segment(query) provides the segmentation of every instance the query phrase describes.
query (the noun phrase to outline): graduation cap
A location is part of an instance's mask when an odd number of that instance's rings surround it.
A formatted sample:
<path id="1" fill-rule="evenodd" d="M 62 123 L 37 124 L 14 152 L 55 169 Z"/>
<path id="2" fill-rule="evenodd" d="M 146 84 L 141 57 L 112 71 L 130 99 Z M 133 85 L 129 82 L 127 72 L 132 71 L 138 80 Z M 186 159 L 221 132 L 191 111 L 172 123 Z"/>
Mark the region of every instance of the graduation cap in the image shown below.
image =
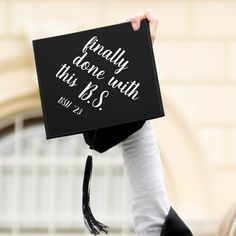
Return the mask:
<path id="1" fill-rule="evenodd" d="M 46 135 L 46 139 L 49 139 L 81 133 L 91 150 L 95 150 L 101 153 L 116 145 L 141 128 L 146 120 L 165 116 L 164 112 L 150 33 L 148 19 L 142 20 L 139 31 L 134 31 L 130 22 L 122 23 L 63 35 L 33 40 L 33 46 L 42 108 Z M 93 215 L 90 208 L 90 195 L 89 186 L 92 170 L 92 153 L 88 154 L 85 167 L 83 186 L 83 208 L 84 222 L 91 234 L 97 235 L 102 231 L 106 233 L 109 227 L 96 220 Z"/>

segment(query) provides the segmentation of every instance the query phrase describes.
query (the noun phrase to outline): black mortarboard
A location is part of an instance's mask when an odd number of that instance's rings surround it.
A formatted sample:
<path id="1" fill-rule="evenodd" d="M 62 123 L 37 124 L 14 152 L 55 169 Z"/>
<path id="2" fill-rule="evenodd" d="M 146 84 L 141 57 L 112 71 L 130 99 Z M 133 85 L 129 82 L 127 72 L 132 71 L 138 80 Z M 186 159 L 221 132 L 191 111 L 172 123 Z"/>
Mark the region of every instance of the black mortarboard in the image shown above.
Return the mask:
<path id="1" fill-rule="evenodd" d="M 89 147 L 101 153 L 116 145 L 141 128 L 146 120 L 164 116 L 164 112 L 158 80 L 148 21 L 146 19 L 141 22 L 140 30 L 134 31 L 130 22 L 122 23 L 59 36 L 33 40 L 33 46 L 45 127 L 47 139 L 81 133 Z M 99 222 L 93 217 L 89 204 L 89 184 L 92 168 L 92 155 L 88 155 L 85 168 L 83 187 L 83 211 L 85 224 L 91 233 L 96 235 L 103 231 L 107 233 L 107 226 Z"/>

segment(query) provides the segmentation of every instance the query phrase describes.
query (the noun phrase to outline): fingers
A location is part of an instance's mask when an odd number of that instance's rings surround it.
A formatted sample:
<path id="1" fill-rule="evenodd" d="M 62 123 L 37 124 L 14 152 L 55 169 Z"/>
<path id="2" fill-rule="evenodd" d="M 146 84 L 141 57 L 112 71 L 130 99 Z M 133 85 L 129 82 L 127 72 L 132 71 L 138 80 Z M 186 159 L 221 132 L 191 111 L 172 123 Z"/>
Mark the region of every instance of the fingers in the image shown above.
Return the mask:
<path id="1" fill-rule="evenodd" d="M 142 12 L 140 12 L 133 16 L 125 16 L 118 21 L 117 22 L 117 23 L 128 22 L 130 21 L 134 30 L 138 30 L 140 27 L 140 23 L 142 19 L 145 19 L 144 13 Z"/>
<path id="2" fill-rule="evenodd" d="M 158 23 L 157 17 L 149 10 L 148 9 L 145 13 L 145 15 L 149 22 L 149 26 L 152 40 L 152 42 L 154 42 L 156 34 Z"/>
<path id="3" fill-rule="evenodd" d="M 149 21 L 149 25 L 151 37 L 151 39 L 153 44 L 156 36 L 156 33 L 157 29 L 158 21 L 156 17 L 152 12 L 151 10 L 146 10 L 145 12 L 141 12 L 141 13 L 134 15 L 136 16 L 131 17 L 131 22 L 132 26 L 135 31 L 139 30 L 140 26 L 140 22 L 144 19 L 147 19 Z"/>
<path id="4" fill-rule="evenodd" d="M 144 19 L 146 18 L 144 14 L 145 13 L 140 12 L 142 13 L 139 13 L 130 18 L 131 23 L 133 28 L 135 31 L 139 30 L 140 26 L 140 22 Z"/>
<path id="5" fill-rule="evenodd" d="M 152 42 L 154 42 L 156 35 L 156 34 L 158 23 L 157 17 L 153 14 L 151 10 L 147 9 L 149 10 L 143 11 L 145 12 L 140 12 L 133 16 L 128 16 L 122 17 L 124 18 L 120 20 L 119 23 L 126 22 L 130 21 L 134 31 L 135 31 L 139 30 L 141 22 L 143 19 L 147 19 L 149 21 L 149 25 Z"/>

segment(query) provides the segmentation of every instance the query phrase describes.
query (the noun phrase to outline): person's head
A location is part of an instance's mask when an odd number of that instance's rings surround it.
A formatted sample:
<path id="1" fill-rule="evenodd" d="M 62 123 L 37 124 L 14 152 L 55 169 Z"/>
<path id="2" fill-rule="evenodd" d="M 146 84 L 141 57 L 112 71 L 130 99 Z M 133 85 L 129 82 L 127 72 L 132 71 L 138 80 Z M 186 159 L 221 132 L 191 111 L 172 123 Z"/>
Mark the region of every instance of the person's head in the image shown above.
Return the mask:
<path id="1" fill-rule="evenodd" d="M 219 230 L 219 236 L 235 236 L 236 234 L 236 202 L 227 212 L 222 221 Z"/>

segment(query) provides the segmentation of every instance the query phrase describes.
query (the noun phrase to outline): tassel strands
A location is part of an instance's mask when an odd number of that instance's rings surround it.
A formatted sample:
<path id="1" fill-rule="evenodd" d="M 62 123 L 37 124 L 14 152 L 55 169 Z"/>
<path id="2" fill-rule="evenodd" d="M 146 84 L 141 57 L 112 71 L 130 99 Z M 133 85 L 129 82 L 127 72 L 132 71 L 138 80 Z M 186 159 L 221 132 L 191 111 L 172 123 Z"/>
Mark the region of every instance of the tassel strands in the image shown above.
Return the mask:
<path id="1" fill-rule="evenodd" d="M 90 182 L 92 171 L 93 165 L 92 158 L 92 154 L 89 154 L 87 157 L 84 173 L 83 186 L 82 206 L 83 212 L 84 222 L 87 228 L 91 234 L 96 235 L 100 234 L 100 231 L 102 231 L 106 233 L 107 234 L 108 233 L 108 229 L 109 227 L 100 222 L 95 219 L 92 213 L 90 206 Z M 95 132 L 94 139 L 96 135 L 96 133 Z M 92 147 L 89 148 L 92 149 Z"/>

